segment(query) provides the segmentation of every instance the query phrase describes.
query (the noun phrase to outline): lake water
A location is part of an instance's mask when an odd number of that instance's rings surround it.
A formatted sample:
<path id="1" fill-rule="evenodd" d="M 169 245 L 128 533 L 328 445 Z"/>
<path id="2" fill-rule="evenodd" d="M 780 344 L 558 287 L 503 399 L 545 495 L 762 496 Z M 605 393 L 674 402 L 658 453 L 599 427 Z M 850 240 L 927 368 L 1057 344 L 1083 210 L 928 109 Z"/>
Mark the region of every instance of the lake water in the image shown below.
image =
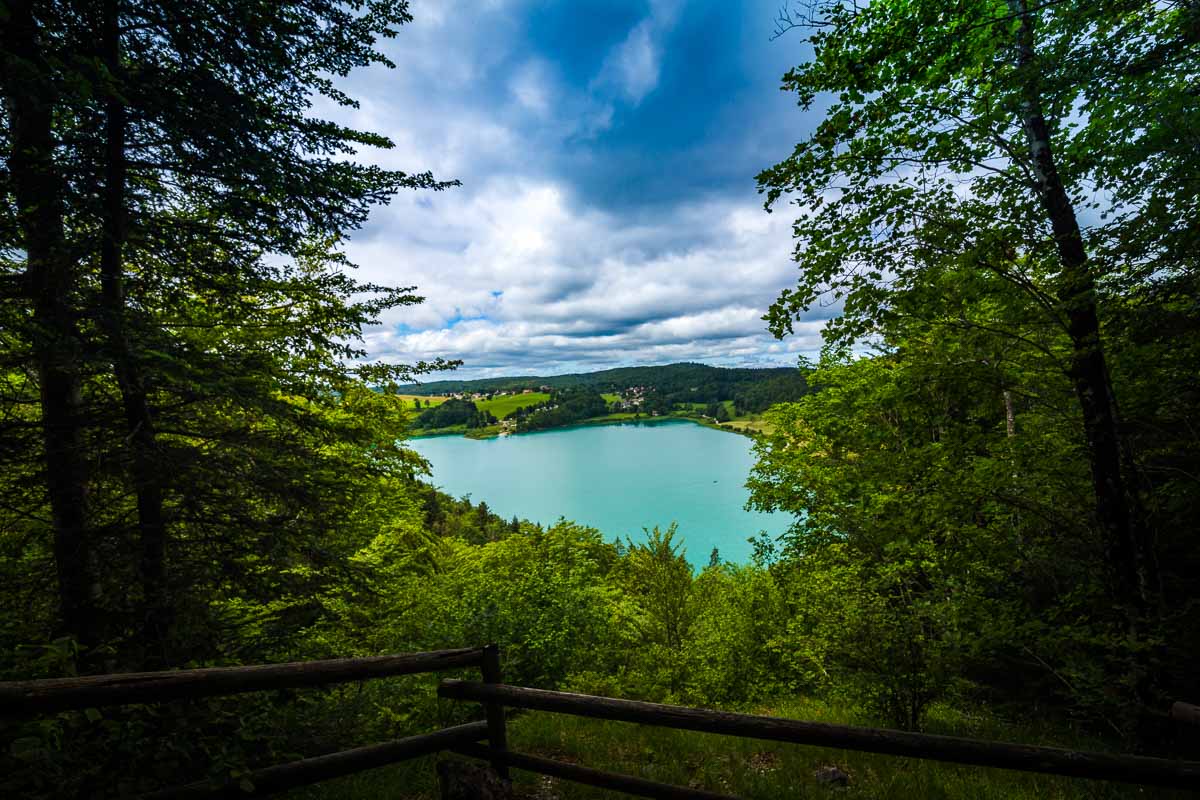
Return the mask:
<path id="1" fill-rule="evenodd" d="M 775 537 L 790 524 L 790 515 L 745 511 L 748 492 L 744 485 L 753 461 L 750 438 L 679 420 L 655 422 L 583 426 L 480 440 L 451 435 L 411 439 L 408 444 L 432 463 L 432 482 L 454 497 L 469 494 L 474 501 L 485 501 L 494 512 L 506 518 L 516 516 L 549 526 L 561 517 L 599 529 L 607 540 L 643 537 L 642 530 L 676 522 L 690 561 L 699 567 L 707 564 L 712 547 L 717 547 L 723 560 L 748 563 L 752 549 L 746 540 L 764 530 Z"/>

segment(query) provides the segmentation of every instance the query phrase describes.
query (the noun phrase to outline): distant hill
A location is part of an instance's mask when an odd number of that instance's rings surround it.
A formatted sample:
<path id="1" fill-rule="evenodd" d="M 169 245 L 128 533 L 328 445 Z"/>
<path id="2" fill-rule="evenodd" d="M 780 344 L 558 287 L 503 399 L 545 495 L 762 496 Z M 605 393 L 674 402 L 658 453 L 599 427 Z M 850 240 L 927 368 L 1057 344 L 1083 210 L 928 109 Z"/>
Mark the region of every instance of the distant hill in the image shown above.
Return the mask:
<path id="1" fill-rule="evenodd" d="M 451 394 L 457 392 L 481 392 L 546 387 L 554 389 L 584 386 L 601 391 L 616 391 L 639 386 L 666 391 L 712 383 L 722 384 L 749 383 L 800 374 L 796 368 L 727 368 L 687 362 L 658 366 L 622 367 L 587 373 L 576 373 L 554 376 L 519 376 L 464 380 L 445 380 L 400 386 L 399 391 L 404 394 L 427 396 Z"/>
<path id="2" fill-rule="evenodd" d="M 707 403 L 730 400 L 746 411 L 760 411 L 775 402 L 797 399 L 807 391 L 804 374 L 798 368 L 724 368 L 695 363 L 677 363 L 663 366 L 623 367 L 592 372 L 550 376 L 517 376 L 454 381 L 448 380 L 402 386 L 399 390 L 402 394 L 427 396 L 460 393 L 486 393 L 547 387 L 550 391 L 583 387 L 598 393 L 618 393 L 639 386 L 666 403 Z"/>

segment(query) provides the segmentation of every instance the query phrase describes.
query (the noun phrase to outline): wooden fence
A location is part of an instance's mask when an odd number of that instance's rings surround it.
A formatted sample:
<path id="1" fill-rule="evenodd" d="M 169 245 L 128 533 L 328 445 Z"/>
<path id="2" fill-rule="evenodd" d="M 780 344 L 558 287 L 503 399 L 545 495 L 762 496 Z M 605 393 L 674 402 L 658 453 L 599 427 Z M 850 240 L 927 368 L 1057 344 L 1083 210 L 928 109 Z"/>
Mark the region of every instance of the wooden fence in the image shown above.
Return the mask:
<path id="1" fill-rule="evenodd" d="M 146 799 L 262 796 L 421 756 L 447 751 L 486 761 L 504 778 L 512 767 L 640 797 L 730 800 L 728 796 L 693 788 L 676 786 L 511 751 L 507 744 L 505 708 L 525 709 L 781 742 L 845 749 L 978 766 L 1200 791 L 1200 762 L 1076 751 L 898 731 L 806 722 L 504 685 L 498 647 L 485 647 L 366 658 L 7 683 L 0 683 L 0 716 L 26 716 L 78 709 L 321 685 L 383 677 L 474 667 L 480 668 L 482 681 L 442 680 L 437 695 L 450 700 L 477 702 L 483 706 L 485 720 L 407 738 L 265 768 L 247 775 L 254 789 L 248 793 L 237 785 L 192 784 L 145 795 Z"/>
<path id="2" fill-rule="evenodd" d="M 371 679 L 475 667 L 480 668 L 484 682 L 499 678 L 499 648 L 493 646 L 360 658 L 235 667 L 105 675 L 76 678 L 0 683 L 0 717 L 22 717 L 108 706 L 238 694 L 257 691 L 310 687 Z M 268 767 L 245 775 L 254 789 L 248 792 L 238 783 L 220 785 L 204 782 L 170 788 L 144 796 L 142 800 L 152 800 L 263 796 L 471 744 L 489 738 L 489 723 L 475 722 L 424 734 Z M 491 723 L 498 737 L 488 743 L 500 751 L 505 749 L 503 718 Z"/>
<path id="3" fill-rule="evenodd" d="M 1200 791 L 1200 762 L 1077 751 L 899 731 L 801 721 L 509 686 L 499 682 L 485 683 L 443 679 L 437 693 L 443 698 L 484 703 L 487 708 L 501 706 L 773 741 L 852 750 L 987 767 Z M 460 754 L 630 794 L 658 798 L 711 798 L 726 797 L 710 792 L 652 782 L 517 753 L 501 752 L 472 743 L 451 748 Z"/>

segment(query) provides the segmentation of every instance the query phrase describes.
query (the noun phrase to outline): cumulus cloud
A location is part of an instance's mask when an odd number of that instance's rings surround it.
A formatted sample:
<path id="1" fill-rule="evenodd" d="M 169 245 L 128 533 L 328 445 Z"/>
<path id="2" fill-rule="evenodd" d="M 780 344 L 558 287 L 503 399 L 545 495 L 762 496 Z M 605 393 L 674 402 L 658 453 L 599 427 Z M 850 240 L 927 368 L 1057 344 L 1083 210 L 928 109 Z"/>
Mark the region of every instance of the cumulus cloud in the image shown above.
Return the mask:
<path id="1" fill-rule="evenodd" d="M 667 209 L 655 223 L 631 224 L 610 213 L 571 206 L 566 188 L 549 182 L 498 177 L 474 192 L 446 195 L 433 206 L 407 201 L 388 209 L 388 236 L 350 245 L 350 253 L 368 280 L 419 285 L 426 303 L 394 312 L 367 339 L 371 352 L 387 360 L 406 361 L 434 356 L 464 359 L 474 371 L 580 368 L 609 363 L 648 363 L 679 359 L 764 364 L 792 364 L 795 353 L 817 349 L 820 320 L 803 327 L 780 348 L 766 335 L 761 317 L 770 301 L 795 278 L 789 255 L 790 223 L 781 216 L 769 216 L 750 204 L 713 200 Z"/>
<path id="2" fill-rule="evenodd" d="M 401 194 L 375 212 L 346 248 L 364 281 L 417 287 L 427 302 L 390 313 L 365 336 L 370 356 L 396 362 L 441 357 L 464 359 L 463 376 L 542 373 L 688 360 L 727 365 L 790 365 L 819 348 L 822 319 L 802 320 L 794 335 L 779 343 L 768 335 L 761 317 L 781 290 L 795 282 L 789 215 L 763 213 L 751 176 L 791 148 L 786 138 L 776 153 L 762 143 L 780 122 L 776 65 L 748 61 L 735 40 L 724 55 L 699 38 L 717 34 L 696 6 L 683 18 L 677 0 L 650 0 L 634 18 L 614 16 L 606 33 L 598 21 L 613 7 L 605 0 L 588 15 L 583 0 L 575 32 L 518 2 L 480 6 L 469 27 L 415 4 L 415 19 L 387 49 L 398 69 L 355 75 L 345 88 L 362 102 L 358 109 L 317 107 L 317 112 L 346 124 L 387 134 L 396 144 L 391 150 L 364 149 L 357 158 L 387 167 L 462 179 L 464 186 L 443 193 Z M 693 101 L 690 72 L 677 65 L 698 63 L 686 47 L 705 47 L 713 94 L 711 108 Z M 680 143 L 668 130 L 686 116 L 690 141 Z M 594 52 L 566 41 L 607 42 Z M 729 5 L 713 3 L 712 14 L 729 15 Z M 724 123 L 744 112 L 750 117 L 736 126 Z M 695 14 L 696 31 L 682 29 Z M 746 70 L 762 72 L 752 85 Z M 763 48 L 770 21 L 763 17 Z"/>

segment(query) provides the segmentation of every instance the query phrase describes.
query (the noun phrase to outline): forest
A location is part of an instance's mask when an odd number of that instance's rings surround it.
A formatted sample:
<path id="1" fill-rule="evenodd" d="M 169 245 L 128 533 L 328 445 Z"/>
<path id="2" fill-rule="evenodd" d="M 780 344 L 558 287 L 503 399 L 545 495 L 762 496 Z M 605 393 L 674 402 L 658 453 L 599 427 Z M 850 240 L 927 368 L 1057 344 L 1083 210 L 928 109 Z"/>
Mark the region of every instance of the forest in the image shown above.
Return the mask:
<path id="1" fill-rule="evenodd" d="M 414 419 L 413 424 L 415 428 L 426 429 L 438 429 L 459 426 L 472 429 L 496 423 L 496 418 L 486 411 L 480 411 L 472 401 L 452 398 L 445 402 L 425 410 Z"/>
<path id="2" fill-rule="evenodd" d="M 396 364 L 372 358 L 362 336 L 390 310 L 420 305 L 418 288 L 357 281 L 344 245 L 397 192 L 454 192 L 455 177 L 358 163 L 359 147 L 391 148 L 389 133 L 355 130 L 319 117 L 312 102 L 355 107 L 338 83 L 355 69 L 390 66 L 380 47 L 413 20 L 405 0 L 276 3 L 4 0 L 0 7 L 0 153 L 0 681 L 367 655 L 499 642 L 512 684 L 712 707 L 828 713 L 865 724 L 1042 741 L 1086 741 L 1090 748 L 1178 756 L 1188 747 L 1164 711 L 1176 699 L 1200 704 L 1200 538 L 1200 100 L 1200 4 L 1188 0 L 805 1 L 781 11 L 777 36 L 811 46 L 811 57 L 783 76 L 783 87 L 821 124 L 756 181 L 768 211 L 793 219 L 796 283 L 762 311 L 772 333 L 785 340 L 811 308 L 834 308 L 819 356 L 785 371 L 711 370 L 698 364 L 539 379 L 589 414 L 601 391 L 647 384 L 666 402 L 723 402 L 765 414 L 772 428 L 756 439 L 750 503 L 795 517 L 783 538 L 756 540 L 754 563 L 690 567 L 674 525 L 622 541 L 565 519 L 550 527 L 497 517 L 483 504 L 439 494 L 422 481 L 429 466 L 405 444 L 418 413 L 398 395 L 452 390 L 426 378 L 457 366 L 451 359 Z M 128 797 L 194 778 L 237 783 L 251 767 L 432 728 L 461 712 L 438 705 L 428 678 L 0 720 L 0 793 L 21 797 Z M 1000 776 L 897 770 L 894 763 L 858 762 L 852 791 L 874 796 L 1126 796 L 1116 787 L 1007 783 Z M 697 738 L 685 762 L 703 786 L 714 760 Z M 652 769 L 655 759 L 615 741 L 603 756 Z M 772 785 L 748 782 L 746 796 L 774 797 Z M 741 781 L 746 769 L 726 763 L 720 781 Z"/>

